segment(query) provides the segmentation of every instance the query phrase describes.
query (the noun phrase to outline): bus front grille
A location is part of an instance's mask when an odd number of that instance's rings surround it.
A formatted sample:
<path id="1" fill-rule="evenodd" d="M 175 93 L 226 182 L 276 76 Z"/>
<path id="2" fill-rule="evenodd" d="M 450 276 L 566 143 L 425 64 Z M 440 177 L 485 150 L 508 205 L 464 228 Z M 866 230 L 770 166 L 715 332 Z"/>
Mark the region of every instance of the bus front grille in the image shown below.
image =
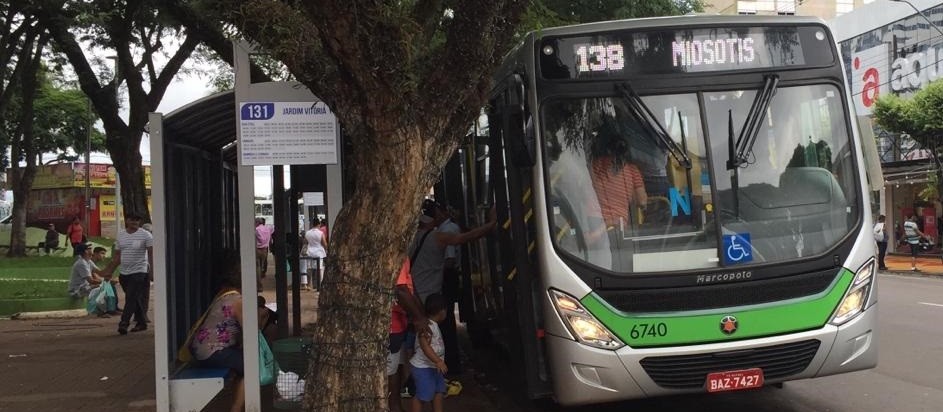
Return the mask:
<path id="1" fill-rule="evenodd" d="M 820 347 L 820 340 L 809 340 L 778 345 L 727 352 L 719 352 L 690 355 L 648 357 L 641 360 L 640 364 L 655 383 L 662 387 L 673 389 L 692 389 L 704 387 L 707 374 L 714 372 L 730 371 L 754 368 L 762 368 L 765 380 L 781 378 L 796 374 L 806 369 Z"/>
<path id="2" fill-rule="evenodd" d="M 840 273 L 837 269 L 828 270 L 769 279 L 755 280 L 726 284 L 650 289 L 596 289 L 596 293 L 612 306 L 624 312 L 633 313 L 652 313 L 702 310 L 760 304 L 812 296 L 826 291 Z"/>

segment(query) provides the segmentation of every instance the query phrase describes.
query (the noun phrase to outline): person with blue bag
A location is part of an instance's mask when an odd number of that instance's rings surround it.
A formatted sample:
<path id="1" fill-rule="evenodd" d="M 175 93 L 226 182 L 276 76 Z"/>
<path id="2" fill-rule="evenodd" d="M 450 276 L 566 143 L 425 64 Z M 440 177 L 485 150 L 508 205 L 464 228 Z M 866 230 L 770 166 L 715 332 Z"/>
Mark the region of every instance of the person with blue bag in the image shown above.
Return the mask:
<path id="1" fill-rule="evenodd" d="M 243 329 L 242 297 L 240 287 L 240 261 L 237 253 L 227 250 L 223 261 L 224 271 L 221 289 L 205 312 L 191 330 L 183 349 L 184 353 L 177 356 L 183 361 L 191 361 L 200 367 L 215 368 L 228 368 L 235 376 L 233 402 L 231 408 L 231 412 L 240 412 L 244 410 L 245 394 L 244 378 Z M 260 365 L 260 381 L 262 385 L 273 384 L 277 371 L 274 356 L 266 341 L 260 331 L 259 335 Z M 267 322 L 268 312 L 259 309 L 259 322 L 262 326 Z"/>

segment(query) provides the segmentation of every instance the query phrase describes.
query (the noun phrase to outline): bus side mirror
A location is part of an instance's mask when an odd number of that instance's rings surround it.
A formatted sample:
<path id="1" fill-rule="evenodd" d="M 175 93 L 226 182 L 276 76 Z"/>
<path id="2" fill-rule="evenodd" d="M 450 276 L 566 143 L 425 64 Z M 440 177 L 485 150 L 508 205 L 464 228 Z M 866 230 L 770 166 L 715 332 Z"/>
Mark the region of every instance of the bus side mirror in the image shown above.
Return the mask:
<path id="1" fill-rule="evenodd" d="M 526 108 L 526 94 L 523 80 L 520 75 L 515 74 L 509 82 L 509 86 L 506 92 L 506 116 L 505 133 L 512 163 L 519 167 L 533 167 L 536 163 L 536 138 L 532 120 Z"/>

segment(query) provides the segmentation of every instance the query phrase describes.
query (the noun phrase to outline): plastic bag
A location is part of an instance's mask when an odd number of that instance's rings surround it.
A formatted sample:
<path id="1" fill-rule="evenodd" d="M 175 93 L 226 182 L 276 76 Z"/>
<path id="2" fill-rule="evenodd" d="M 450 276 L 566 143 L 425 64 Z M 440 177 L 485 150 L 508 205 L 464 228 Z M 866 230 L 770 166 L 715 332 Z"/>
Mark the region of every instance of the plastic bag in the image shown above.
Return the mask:
<path id="1" fill-rule="evenodd" d="M 88 314 L 96 315 L 105 313 L 105 309 L 104 302 L 105 304 L 104 295 L 102 292 L 103 289 L 99 286 L 99 287 L 94 288 L 89 292 L 86 308 Z M 99 303 L 100 297 L 102 303 L 101 307 Z"/>
<path id="2" fill-rule="evenodd" d="M 259 363 L 260 385 L 269 385 L 275 382 L 276 374 L 279 369 L 276 362 L 274 355 L 261 331 L 258 333 L 259 347 Z"/>
<path id="3" fill-rule="evenodd" d="M 301 401 L 304 393 L 305 380 L 300 378 L 299 375 L 293 372 L 286 372 L 279 370 L 278 373 L 278 379 L 276 385 L 277 392 L 280 398 L 283 400 L 291 402 L 297 402 Z"/>
<path id="4" fill-rule="evenodd" d="M 105 281 L 101 286 L 102 290 L 99 295 L 99 299 L 104 300 L 104 304 L 105 312 L 108 313 L 113 312 L 117 310 L 117 300 L 116 291 L 113 285 L 109 282 Z"/>

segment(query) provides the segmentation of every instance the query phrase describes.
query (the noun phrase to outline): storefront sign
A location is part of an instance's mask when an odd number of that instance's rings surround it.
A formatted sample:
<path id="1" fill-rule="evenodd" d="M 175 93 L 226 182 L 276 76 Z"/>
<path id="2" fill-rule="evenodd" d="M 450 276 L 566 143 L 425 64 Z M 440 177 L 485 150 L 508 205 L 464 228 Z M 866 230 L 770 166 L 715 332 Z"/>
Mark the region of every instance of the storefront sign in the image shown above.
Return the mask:
<path id="1" fill-rule="evenodd" d="M 72 188 L 85 188 L 86 163 L 61 163 L 38 167 L 33 187 L 35 189 Z M 116 188 L 117 176 L 114 166 L 106 164 L 90 164 L 89 188 Z M 151 175 L 150 166 L 144 165 L 145 187 L 149 189 L 151 185 Z"/>
<path id="2" fill-rule="evenodd" d="M 30 200 L 27 214 L 29 222 L 59 221 L 68 220 L 74 217 L 81 217 L 84 212 L 84 204 L 82 191 L 77 189 L 47 189 L 43 190 L 34 190 L 29 193 Z"/>

